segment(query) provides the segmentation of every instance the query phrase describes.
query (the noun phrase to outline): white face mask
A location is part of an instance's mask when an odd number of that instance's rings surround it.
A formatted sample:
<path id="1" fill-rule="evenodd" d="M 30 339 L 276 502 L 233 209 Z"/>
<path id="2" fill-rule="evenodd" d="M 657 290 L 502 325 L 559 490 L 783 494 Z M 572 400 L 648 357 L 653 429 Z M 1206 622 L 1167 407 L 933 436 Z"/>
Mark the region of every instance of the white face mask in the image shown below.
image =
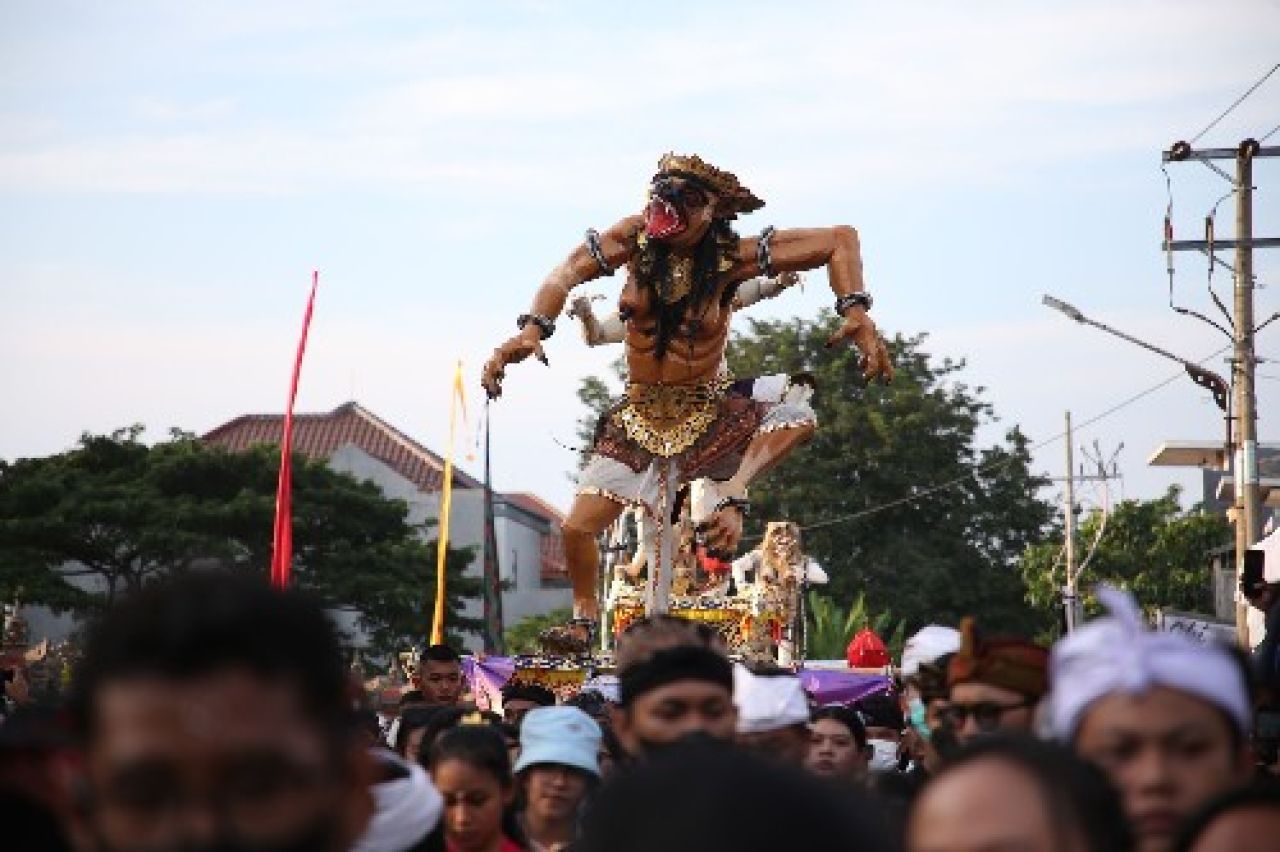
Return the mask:
<path id="1" fill-rule="evenodd" d="M 868 744 L 872 749 L 872 754 L 868 766 L 873 771 L 887 771 L 896 769 L 898 762 L 898 754 L 899 746 L 897 742 L 879 739 L 869 739 Z"/>

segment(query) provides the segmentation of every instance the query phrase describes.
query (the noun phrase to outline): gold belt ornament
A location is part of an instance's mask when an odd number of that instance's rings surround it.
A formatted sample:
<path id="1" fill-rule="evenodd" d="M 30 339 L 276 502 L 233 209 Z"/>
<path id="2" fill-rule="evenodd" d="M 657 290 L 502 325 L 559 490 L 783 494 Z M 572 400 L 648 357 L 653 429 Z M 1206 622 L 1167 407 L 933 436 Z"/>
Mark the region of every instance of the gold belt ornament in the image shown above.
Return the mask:
<path id="1" fill-rule="evenodd" d="M 613 416 L 614 422 L 625 430 L 628 437 L 641 447 L 659 457 L 668 458 L 679 454 L 690 448 L 717 419 L 720 399 L 733 380 L 725 375 L 709 383 L 696 385 L 628 384 L 626 394 L 626 402 Z"/>

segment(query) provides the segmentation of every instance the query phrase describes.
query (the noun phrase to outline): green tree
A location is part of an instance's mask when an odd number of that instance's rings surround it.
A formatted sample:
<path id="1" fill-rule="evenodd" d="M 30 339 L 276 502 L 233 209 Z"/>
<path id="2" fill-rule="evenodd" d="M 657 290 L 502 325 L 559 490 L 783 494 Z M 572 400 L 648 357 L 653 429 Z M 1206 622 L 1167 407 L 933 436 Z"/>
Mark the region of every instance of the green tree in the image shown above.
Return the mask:
<path id="1" fill-rule="evenodd" d="M 579 464 L 585 464 L 599 419 L 608 409 L 619 394 L 603 379 L 593 376 L 588 376 L 583 379 L 577 392 L 578 400 L 588 409 L 583 417 L 578 420 L 577 435 L 581 450 Z M 611 374 L 620 381 L 625 374 L 625 362 L 620 358 L 614 360 L 611 365 Z"/>
<path id="2" fill-rule="evenodd" d="M 819 660 L 844 659 L 849 643 L 858 632 L 868 627 L 884 640 L 893 659 L 900 658 L 905 640 L 905 624 L 886 610 L 877 614 L 869 613 L 864 595 L 860 593 L 844 612 L 832 599 L 811 591 L 808 598 L 809 608 L 807 616 L 806 657 Z"/>
<path id="3" fill-rule="evenodd" d="M 803 525 L 805 550 L 825 566 L 832 578 L 827 592 L 839 606 L 848 606 L 863 593 L 872 612 L 892 608 L 910 631 L 930 622 L 957 623 L 964 614 L 977 614 L 988 629 L 1033 634 L 1041 627 L 1042 616 L 1027 604 L 1018 559 L 1025 548 L 1046 538 L 1054 509 L 1036 494 L 1047 481 L 1030 473 L 1029 440 L 1014 426 L 998 444 L 979 446 L 978 429 L 997 420 L 992 406 L 982 399 L 983 390 L 960 382 L 963 361 L 935 360 L 924 350 L 924 335 L 888 341 L 897 374 L 890 386 L 863 384 L 856 353 L 850 348 L 827 349 L 825 342 L 837 325 L 834 315 L 826 311 L 818 320 L 748 321 L 748 330 L 731 338 L 726 357 L 735 376 L 809 372 L 816 377 L 819 389 L 814 401 L 820 424 L 814 439 L 753 486 L 747 536 L 758 540 L 766 520 L 788 518 Z M 584 386 L 594 400 L 604 384 Z"/>
<path id="4" fill-rule="evenodd" d="M 1098 534 L 1104 518 L 1100 509 L 1092 509 L 1079 523 L 1077 551 L 1083 555 L 1095 539 L 1099 542 L 1080 582 L 1087 616 L 1100 611 L 1091 588 L 1102 581 L 1131 590 L 1143 606 L 1152 610 L 1166 607 L 1181 611 L 1206 613 L 1212 611 L 1212 588 L 1208 551 L 1232 542 L 1232 530 L 1226 518 L 1204 512 L 1199 504 L 1184 512 L 1180 504 L 1180 488 L 1172 485 L 1163 497 L 1151 500 L 1123 500 L 1111 510 L 1100 540 Z M 1028 600 L 1051 619 L 1056 619 L 1061 607 L 1060 591 L 1064 582 L 1061 543 L 1052 540 L 1028 547 L 1021 560 L 1021 570 L 1028 588 Z"/>
<path id="5" fill-rule="evenodd" d="M 103 436 L 85 435 L 74 450 L 48 457 L 0 464 L 0 593 L 11 595 L 21 588 L 24 600 L 83 613 L 106 606 L 162 574 L 215 567 L 266 574 L 270 560 L 279 449 L 263 445 L 239 454 L 210 448 L 189 434 L 175 432 L 172 440 L 148 446 L 140 442 L 141 426 Z M 357 609 L 376 652 L 386 653 L 425 636 L 434 604 L 436 543 L 408 524 L 406 504 L 385 498 L 377 487 L 295 454 L 293 461 L 294 583 L 317 593 L 331 608 Z M 479 623 L 462 615 L 463 600 L 479 593 L 479 581 L 461 576 L 471 554 L 451 547 L 447 560 L 447 622 L 456 641 Z"/>
<path id="6" fill-rule="evenodd" d="M 531 654 L 538 651 L 538 636 L 544 630 L 550 627 L 563 624 L 571 619 L 572 613 L 570 608 L 554 609 L 546 614 L 528 616 L 506 630 L 504 634 L 506 650 L 508 654 Z"/>

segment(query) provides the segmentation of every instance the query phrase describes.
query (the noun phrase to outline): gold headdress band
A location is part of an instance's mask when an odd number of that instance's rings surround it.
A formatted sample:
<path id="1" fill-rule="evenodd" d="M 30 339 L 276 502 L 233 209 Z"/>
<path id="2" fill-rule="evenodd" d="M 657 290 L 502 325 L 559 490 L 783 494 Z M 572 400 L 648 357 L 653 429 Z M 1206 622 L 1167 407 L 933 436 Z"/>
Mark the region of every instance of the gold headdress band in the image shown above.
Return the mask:
<path id="1" fill-rule="evenodd" d="M 733 173 L 719 169 L 704 161 L 696 155 L 677 155 L 673 153 L 667 153 L 659 160 L 658 173 L 689 177 L 705 184 L 721 198 L 726 207 L 734 213 L 749 213 L 761 208 L 766 204 L 741 183 Z"/>

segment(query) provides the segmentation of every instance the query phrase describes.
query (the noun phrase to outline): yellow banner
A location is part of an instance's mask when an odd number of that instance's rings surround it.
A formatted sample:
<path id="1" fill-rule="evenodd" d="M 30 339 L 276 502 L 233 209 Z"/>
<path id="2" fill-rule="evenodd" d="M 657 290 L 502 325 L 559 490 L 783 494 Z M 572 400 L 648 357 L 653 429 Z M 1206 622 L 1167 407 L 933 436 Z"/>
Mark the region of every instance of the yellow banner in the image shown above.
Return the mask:
<path id="1" fill-rule="evenodd" d="M 460 406 L 465 414 L 465 400 L 461 359 L 456 363 L 450 406 L 450 434 L 445 463 L 439 519 L 436 596 L 431 634 L 431 645 L 444 644 L 446 585 L 446 561 L 449 537 L 452 491 L 452 480 L 457 414 Z"/>

